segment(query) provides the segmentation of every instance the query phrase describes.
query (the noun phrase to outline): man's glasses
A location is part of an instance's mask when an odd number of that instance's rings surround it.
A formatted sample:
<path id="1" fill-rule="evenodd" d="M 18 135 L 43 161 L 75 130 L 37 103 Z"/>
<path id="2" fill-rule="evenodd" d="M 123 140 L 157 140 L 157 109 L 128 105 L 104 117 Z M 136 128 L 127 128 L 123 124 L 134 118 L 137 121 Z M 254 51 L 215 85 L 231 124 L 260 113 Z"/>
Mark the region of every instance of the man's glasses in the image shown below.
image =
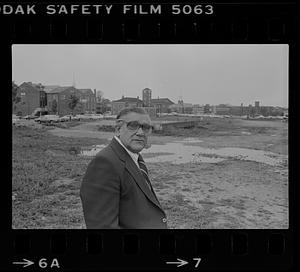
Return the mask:
<path id="1" fill-rule="evenodd" d="M 141 124 L 137 121 L 130 121 L 128 122 L 124 120 L 120 119 L 119 120 L 124 122 L 125 123 L 126 123 L 128 129 L 132 131 L 137 131 L 141 127 L 144 132 L 145 133 L 149 133 L 151 132 L 153 127 L 151 125 L 147 124 Z"/>

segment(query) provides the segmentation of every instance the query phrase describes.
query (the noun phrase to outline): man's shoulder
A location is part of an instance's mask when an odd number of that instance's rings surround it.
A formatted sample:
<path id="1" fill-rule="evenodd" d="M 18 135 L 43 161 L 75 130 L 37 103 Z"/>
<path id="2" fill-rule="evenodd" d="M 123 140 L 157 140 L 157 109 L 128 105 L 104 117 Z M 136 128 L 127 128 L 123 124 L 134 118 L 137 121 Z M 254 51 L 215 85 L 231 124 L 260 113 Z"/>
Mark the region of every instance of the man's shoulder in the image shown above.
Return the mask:
<path id="1" fill-rule="evenodd" d="M 109 168 L 109 169 L 113 170 L 117 169 L 122 168 L 122 163 L 121 161 L 110 145 L 109 145 L 105 147 L 100 151 L 96 154 L 96 155 L 90 162 L 88 166 L 88 170 L 99 169 L 105 169 Z"/>
<path id="2" fill-rule="evenodd" d="M 111 143 L 107 145 L 97 153 L 95 157 L 99 157 L 100 155 L 100 157 L 104 155 L 108 155 L 113 152 L 112 148 L 111 147 Z"/>
<path id="3" fill-rule="evenodd" d="M 98 184 L 113 180 L 119 176 L 121 176 L 124 170 L 124 166 L 121 161 L 118 157 L 113 150 L 109 144 L 99 152 L 97 154 L 89 163 L 86 170 L 85 174 L 83 178 L 83 183 L 87 182 L 88 183 L 93 183 Z"/>
<path id="4" fill-rule="evenodd" d="M 115 159 L 116 155 L 111 145 L 111 143 L 110 143 L 101 150 L 95 155 L 94 160 L 101 160 L 102 158 L 111 159 Z"/>

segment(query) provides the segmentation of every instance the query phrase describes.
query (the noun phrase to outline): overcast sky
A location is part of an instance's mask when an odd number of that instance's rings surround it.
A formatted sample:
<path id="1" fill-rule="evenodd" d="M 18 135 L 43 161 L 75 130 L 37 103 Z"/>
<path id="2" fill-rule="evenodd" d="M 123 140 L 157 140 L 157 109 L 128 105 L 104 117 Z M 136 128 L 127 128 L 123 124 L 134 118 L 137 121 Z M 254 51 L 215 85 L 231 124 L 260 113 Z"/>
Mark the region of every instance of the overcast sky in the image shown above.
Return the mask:
<path id="1" fill-rule="evenodd" d="M 147 87 L 152 89 L 152 98 L 167 97 L 176 103 L 181 96 L 185 103 L 202 104 L 214 104 L 248 105 L 260 100 L 261 105 L 279 106 L 288 107 L 288 45 L 271 45 L 12 45 L 12 79 L 18 85 L 26 81 L 48 85 L 72 86 L 75 76 L 75 88 L 88 88 L 100 90 L 104 93 L 104 97 L 112 100 L 120 99 L 122 95 L 132 97 L 142 97 L 142 90 Z"/>

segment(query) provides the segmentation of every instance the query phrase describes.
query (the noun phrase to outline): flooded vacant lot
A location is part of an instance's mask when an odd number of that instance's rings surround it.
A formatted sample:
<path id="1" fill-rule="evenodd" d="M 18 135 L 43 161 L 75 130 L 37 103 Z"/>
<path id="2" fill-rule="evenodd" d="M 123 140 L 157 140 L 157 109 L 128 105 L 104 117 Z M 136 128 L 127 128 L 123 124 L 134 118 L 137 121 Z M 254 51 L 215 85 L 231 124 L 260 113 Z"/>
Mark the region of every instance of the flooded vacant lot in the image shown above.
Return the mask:
<path id="1" fill-rule="evenodd" d="M 167 214 L 169 228 L 190 229 L 196 228 L 209 229 L 213 228 L 222 229 L 248 228 L 261 229 L 288 228 L 288 139 L 287 123 L 271 121 L 250 121 L 230 119 L 226 120 L 205 120 L 203 128 L 182 130 L 177 134 L 159 135 L 153 134 L 150 141 L 152 146 L 142 152 L 148 167 L 153 186 Z M 18 214 L 22 211 L 24 221 L 14 221 L 15 226 L 35 226 L 38 221 L 40 228 L 84 228 L 79 196 L 79 187 L 88 163 L 94 156 L 110 142 L 115 133 L 98 130 L 99 122 L 89 122 L 68 129 L 56 128 L 47 131 L 53 136 L 39 136 L 40 145 L 47 151 L 42 153 L 46 159 L 36 161 L 37 165 L 45 161 L 49 163 L 38 171 L 38 180 L 41 180 L 40 175 L 44 173 L 47 179 L 54 180 L 51 184 L 49 196 L 35 196 L 33 201 L 26 204 L 22 203 L 13 210 Z M 29 149 L 25 152 L 21 150 L 15 154 L 25 154 L 39 151 L 29 146 L 37 147 L 37 136 L 27 138 Z M 14 205 L 18 205 L 21 194 L 16 191 Z M 20 147 L 24 148 L 24 138 L 20 138 Z M 33 221 L 27 218 L 34 209 Z M 46 168 L 50 166 L 57 170 L 47 172 Z M 57 218 L 57 214 L 63 213 L 63 221 Z M 31 163 L 28 173 L 32 172 L 33 163 Z M 46 209 L 32 208 L 42 206 Z M 44 211 L 40 217 L 38 211 Z M 71 149 L 77 152 L 69 153 Z"/>
<path id="2" fill-rule="evenodd" d="M 256 128 L 254 123 L 249 122 L 233 135 L 224 135 L 189 137 L 153 137 L 151 148 L 141 151 L 147 163 L 154 187 L 169 215 L 169 227 L 174 228 L 288 228 L 288 166 L 287 143 L 287 124 L 263 122 L 268 125 L 267 129 L 259 122 Z M 105 145 L 95 145 L 83 148 L 80 154 L 85 157 L 96 155 Z M 184 219 L 181 214 L 185 214 Z"/>

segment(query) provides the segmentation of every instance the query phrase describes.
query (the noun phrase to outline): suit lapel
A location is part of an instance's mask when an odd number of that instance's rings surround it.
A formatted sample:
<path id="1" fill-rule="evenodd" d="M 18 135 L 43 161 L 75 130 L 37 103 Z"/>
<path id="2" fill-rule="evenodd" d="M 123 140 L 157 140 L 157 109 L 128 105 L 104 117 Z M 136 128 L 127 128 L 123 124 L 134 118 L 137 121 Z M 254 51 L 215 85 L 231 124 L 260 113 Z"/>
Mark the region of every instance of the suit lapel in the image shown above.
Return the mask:
<path id="1" fill-rule="evenodd" d="M 144 177 L 130 156 L 124 148 L 113 138 L 113 139 L 110 145 L 112 148 L 117 154 L 121 160 L 125 162 L 125 166 L 126 168 L 129 172 L 138 186 L 141 190 L 146 196 L 146 197 L 163 211 L 163 210 L 155 194 L 155 193 L 150 191 L 147 185 Z"/>

